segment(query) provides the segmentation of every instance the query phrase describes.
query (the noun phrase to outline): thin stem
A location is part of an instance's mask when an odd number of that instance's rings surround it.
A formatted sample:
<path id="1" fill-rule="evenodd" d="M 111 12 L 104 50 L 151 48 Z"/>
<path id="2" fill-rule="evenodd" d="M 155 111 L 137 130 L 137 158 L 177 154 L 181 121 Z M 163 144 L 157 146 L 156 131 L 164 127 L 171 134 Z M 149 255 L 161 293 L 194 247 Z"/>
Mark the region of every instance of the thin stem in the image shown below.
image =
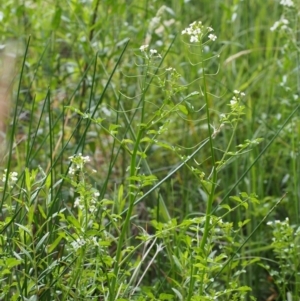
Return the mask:
<path id="1" fill-rule="evenodd" d="M 129 228 L 130 220 L 134 206 L 137 195 L 134 188 L 135 180 L 130 180 L 129 200 L 129 204 L 128 209 L 118 242 L 115 261 L 114 270 L 114 276 L 112 280 L 111 289 L 112 295 L 110 295 L 110 300 L 113 301 L 115 297 L 117 279 L 120 267 L 121 253 L 126 234 Z M 140 122 L 141 126 L 139 128 L 133 151 L 131 155 L 130 172 L 131 179 L 136 173 L 137 168 L 137 156 L 140 145 L 140 141 L 144 133 L 145 128 L 142 125 L 144 123 L 145 105 L 145 96 L 146 78 L 148 70 L 148 65 L 144 73 L 144 80 L 142 85 L 142 89 L 143 93 L 139 102 L 138 107 L 142 106 L 142 110 Z"/>

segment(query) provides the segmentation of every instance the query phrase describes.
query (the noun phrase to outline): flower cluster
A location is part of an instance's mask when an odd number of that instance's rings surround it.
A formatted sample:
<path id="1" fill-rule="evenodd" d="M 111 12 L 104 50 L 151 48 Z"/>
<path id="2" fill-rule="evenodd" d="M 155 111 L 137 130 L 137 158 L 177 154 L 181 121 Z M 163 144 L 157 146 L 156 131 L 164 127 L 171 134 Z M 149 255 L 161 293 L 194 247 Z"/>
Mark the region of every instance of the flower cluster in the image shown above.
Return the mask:
<path id="1" fill-rule="evenodd" d="M 76 198 L 74 203 L 74 207 L 78 207 L 79 209 L 84 210 L 85 206 L 87 206 L 89 212 L 91 213 L 95 213 L 97 208 L 96 206 L 97 202 L 97 199 L 100 195 L 99 191 L 95 189 L 92 189 L 88 191 L 85 191 L 85 193 L 81 193 L 80 195 L 81 196 Z"/>
<path id="2" fill-rule="evenodd" d="M 233 107 L 238 103 L 240 98 L 245 96 L 245 93 L 241 92 L 237 90 L 232 91 L 234 92 L 234 96 L 233 96 L 231 101 L 230 102 L 230 106 Z"/>
<path id="3" fill-rule="evenodd" d="M 291 0 L 281 0 L 280 3 L 282 5 L 288 7 L 293 7 L 294 5 L 293 1 Z"/>
<path id="4" fill-rule="evenodd" d="M 295 254 L 299 254 L 299 246 L 298 242 L 300 237 L 300 226 L 297 230 L 295 225 L 290 225 L 288 216 L 285 220 L 281 221 L 277 220 L 273 221 L 270 221 L 266 224 L 273 228 L 273 236 L 271 245 L 276 256 L 280 260 L 280 264 L 282 268 L 283 274 L 289 274 L 290 270 L 291 262 L 294 262 Z"/>
<path id="5" fill-rule="evenodd" d="M 149 52 L 150 55 L 148 56 L 146 53 L 146 51 L 149 46 L 150 45 L 143 45 L 139 48 L 142 53 L 145 53 L 146 57 L 146 58 L 150 59 L 152 57 L 161 58 L 161 56 L 156 49 L 150 49 Z"/>
<path id="6" fill-rule="evenodd" d="M 148 47 L 150 46 L 148 45 L 142 45 L 140 48 L 141 53 L 142 52 L 145 52 Z"/>
<path id="7" fill-rule="evenodd" d="M 86 244 L 86 241 L 82 238 L 77 238 L 77 239 L 72 242 L 71 241 L 71 246 L 76 250 L 77 250 L 82 247 Z"/>
<path id="8" fill-rule="evenodd" d="M 202 38 L 205 34 L 213 31 L 214 30 L 210 27 L 205 27 L 202 23 L 201 21 L 196 22 L 196 21 L 188 25 L 190 26 L 186 28 L 182 31 L 182 35 L 188 35 L 190 38 L 190 43 L 196 43 L 200 42 Z M 217 38 L 217 36 L 213 34 L 209 34 L 208 37 L 210 40 L 215 41 Z"/>
<path id="9" fill-rule="evenodd" d="M 8 176 L 8 185 L 12 188 L 15 183 L 17 182 L 18 178 L 18 173 L 16 172 L 10 172 Z M 7 169 L 5 169 L 3 174 L 2 177 L 2 182 L 5 183 L 6 181 L 6 179 Z"/>
<path id="10" fill-rule="evenodd" d="M 74 155 L 69 157 L 72 163 L 72 165 L 69 170 L 69 174 L 72 175 L 74 175 L 76 171 L 82 170 L 84 166 L 87 162 L 90 162 L 90 160 L 89 156 L 82 156 L 82 155 L 80 152 L 78 155 Z"/>
<path id="11" fill-rule="evenodd" d="M 85 240 L 81 235 L 80 237 L 75 240 L 71 242 L 71 245 L 74 249 L 76 251 L 86 245 L 89 245 L 98 246 L 98 244 L 97 237 L 93 237 Z"/>
<path id="12" fill-rule="evenodd" d="M 276 227 L 280 228 L 280 227 L 289 225 L 289 218 L 287 217 L 284 221 L 276 220 L 267 222 L 268 227 L 269 226 L 273 226 L 274 228 Z"/>
<path id="13" fill-rule="evenodd" d="M 280 20 L 275 22 L 273 26 L 269 29 L 272 31 L 274 31 L 278 29 L 285 30 L 288 28 L 289 21 L 287 19 L 283 18 Z"/>
<path id="14" fill-rule="evenodd" d="M 232 111 L 226 114 L 222 114 L 220 115 L 221 127 L 225 124 L 229 124 L 234 125 L 232 124 L 239 120 L 244 113 L 245 106 L 242 104 L 241 103 L 241 98 L 245 96 L 245 93 L 236 90 L 233 91 L 234 94 L 228 105 L 230 106 L 231 110 Z"/>

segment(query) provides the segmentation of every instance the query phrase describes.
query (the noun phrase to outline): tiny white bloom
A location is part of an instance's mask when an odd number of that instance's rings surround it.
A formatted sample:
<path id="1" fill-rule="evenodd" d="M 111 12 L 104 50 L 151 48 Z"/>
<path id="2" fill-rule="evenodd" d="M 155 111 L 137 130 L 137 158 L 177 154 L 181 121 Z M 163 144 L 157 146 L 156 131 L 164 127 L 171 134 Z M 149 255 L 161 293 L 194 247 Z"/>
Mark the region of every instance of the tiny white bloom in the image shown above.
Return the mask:
<path id="1" fill-rule="evenodd" d="M 74 202 L 74 207 L 79 207 L 80 205 L 80 199 L 81 198 L 77 197 Z"/>
<path id="2" fill-rule="evenodd" d="M 274 31 L 279 27 L 280 23 L 279 21 L 276 21 L 270 29 L 272 31 Z"/>
<path id="3" fill-rule="evenodd" d="M 150 53 L 152 54 L 156 54 L 157 52 L 158 51 L 154 49 L 150 49 Z"/>
<path id="4" fill-rule="evenodd" d="M 213 34 L 209 34 L 208 37 L 210 40 L 215 41 L 217 38 L 217 36 Z"/>
<path id="5" fill-rule="evenodd" d="M 280 3 L 281 5 L 289 7 L 293 7 L 294 5 L 293 1 L 291 0 L 281 0 Z"/>
<path id="6" fill-rule="evenodd" d="M 283 29 L 289 28 L 288 27 L 289 21 L 287 19 L 283 18 L 280 20 L 275 22 L 273 26 L 269 29 L 272 31 L 274 31 L 278 29 L 278 28 Z"/>
<path id="7" fill-rule="evenodd" d="M 281 18 L 281 22 L 286 25 L 290 23 L 289 22 L 288 20 L 283 18 L 282 20 Z"/>
<path id="8" fill-rule="evenodd" d="M 139 48 L 141 52 L 143 52 L 150 46 L 148 45 L 143 45 Z"/>
<path id="9" fill-rule="evenodd" d="M 192 43 L 199 42 L 198 37 L 199 36 L 193 36 L 193 34 L 190 38 L 190 42 Z"/>
<path id="10" fill-rule="evenodd" d="M 81 158 L 83 159 L 84 163 L 89 162 L 90 162 L 90 157 L 88 156 L 83 157 Z"/>
<path id="11" fill-rule="evenodd" d="M 96 207 L 94 205 L 90 205 L 92 206 L 89 206 L 89 211 L 90 213 L 94 213 L 96 211 Z"/>
<path id="12" fill-rule="evenodd" d="M 75 169 L 71 167 L 70 166 L 69 173 L 70 175 L 74 175 L 75 171 Z"/>
<path id="13" fill-rule="evenodd" d="M 16 172 L 12 172 L 11 175 L 11 180 L 12 182 L 16 182 L 18 178 L 17 179 L 18 173 Z"/>

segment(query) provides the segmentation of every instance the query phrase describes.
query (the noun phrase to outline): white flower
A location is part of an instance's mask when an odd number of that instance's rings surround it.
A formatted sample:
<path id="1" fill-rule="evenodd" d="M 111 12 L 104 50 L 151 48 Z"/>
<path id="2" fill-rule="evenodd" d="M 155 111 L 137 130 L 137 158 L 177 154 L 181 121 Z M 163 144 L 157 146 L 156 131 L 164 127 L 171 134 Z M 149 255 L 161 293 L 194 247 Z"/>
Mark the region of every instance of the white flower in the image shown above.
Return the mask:
<path id="1" fill-rule="evenodd" d="M 95 237 L 92 237 L 91 242 L 96 246 L 98 246 L 98 242 L 97 237 L 93 236 Z"/>
<path id="2" fill-rule="evenodd" d="M 288 28 L 289 21 L 286 19 L 282 18 L 281 20 L 275 22 L 273 26 L 269 29 L 272 31 L 274 31 L 279 28 L 281 29 L 285 29 Z"/>
<path id="3" fill-rule="evenodd" d="M 86 157 L 82 157 L 82 159 L 84 163 L 89 162 L 90 162 L 90 157 L 88 156 L 84 156 Z"/>
<path id="4" fill-rule="evenodd" d="M 71 242 L 72 247 L 76 250 L 80 248 L 86 244 L 86 241 L 82 238 L 77 238 L 75 241 Z"/>
<path id="5" fill-rule="evenodd" d="M 209 34 L 208 37 L 210 40 L 215 41 L 217 38 L 217 36 L 213 34 Z"/>
<path id="6" fill-rule="evenodd" d="M 148 45 L 143 45 L 139 48 L 141 52 L 143 52 L 150 46 Z"/>
<path id="7" fill-rule="evenodd" d="M 69 173 L 70 175 L 74 175 L 75 173 L 75 169 L 71 167 L 70 166 Z"/>
<path id="8" fill-rule="evenodd" d="M 213 30 L 213 28 L 209 27 L 207 27 L 208 32 L 214 31 Z"/>
<path id="9" fill-rule="evenodd" d="M 294 5 L 293 1 L 291 0 L 281 0 L 280 3 L 281 5 L 289 7 L 293 7 Z"/>
<path id="10" fill-rule="evenodd" d="M 270 29 L 272 31 L 274 31 L 279 27 L 280 23 L 279 21 L 276 21 Z"/>
<path id="11" fill-rule="evenodd" d="M 84 206 L 83 206 L 80 198 L 78 197 L 77 197 L 74 202 L 74 207 L 76 208 L 77 207 L 82 210 L 84 209 Z"/>
<path id="12" fill-rule="evenodd" d="M 8 176 L 8 181 L 11 187 L 17 182 L 18 178 L 18 173 L 16 172 L 10 172 Z M 4 172 L 2 176 L 2 182 L 4 182 L 5 184 L 6 180 L 6 177 L 7 169 L 4 169 Z"/>
<path id="13" fill-rule="evenodd" d="M 17 179 L 18 173 L 16 172 L 12 172 L 11 171 L 10 178 L 12 182 L 16 182 L 18 178 Z"/>
<path id="14" fill-rule="evenodd" d="M 157 54 L 157 50 L 153 49 L 150 49 L 150 54 L 153 54 L 151 55 L 156 54 Z"/>
<path id="15" fill-rule="evenodd" d="M 198 37 L 199 36 L 193 36 L 193 34 L 190 38 L 190 42 L 192 43 L 199 42 Z"/>
<path id="16" fill-rule="evenodd" d="M 92 205 L 90 205 L 89 208 L 89 212 L 92 213 L 96 212 L 96 208 L 97 210 L 96 206 Z"/>

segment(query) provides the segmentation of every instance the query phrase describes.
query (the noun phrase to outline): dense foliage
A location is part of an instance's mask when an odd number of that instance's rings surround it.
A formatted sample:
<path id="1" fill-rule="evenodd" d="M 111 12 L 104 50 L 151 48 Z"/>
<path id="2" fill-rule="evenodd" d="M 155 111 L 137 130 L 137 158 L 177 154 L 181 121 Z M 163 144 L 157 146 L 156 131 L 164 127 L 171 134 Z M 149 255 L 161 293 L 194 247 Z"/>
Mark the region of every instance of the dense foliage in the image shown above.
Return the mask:
<path id="1" fill-rule="evenodd" d="M 1 146 L 0 185 L 1 212 L 0 225 L 0 300 L 194 300 L 279 300 L 296 301 L 300 295 L 300 217 L 299 154 L 300 140 L 299 97 L 300 85 L 299 64 L 299 2 L 295 0 L 221 0 L 139 0 L 84 0 L 76 1 L 6 0 L 0 7 L 1 66 L 0 89 L 0 131 L 5 132 L 7 148 Z M 12 86 L 10 79 L 14 64 L 16 70 Z M 9 105 L 11 110 L 8 120 L 4 122 Z"/>

